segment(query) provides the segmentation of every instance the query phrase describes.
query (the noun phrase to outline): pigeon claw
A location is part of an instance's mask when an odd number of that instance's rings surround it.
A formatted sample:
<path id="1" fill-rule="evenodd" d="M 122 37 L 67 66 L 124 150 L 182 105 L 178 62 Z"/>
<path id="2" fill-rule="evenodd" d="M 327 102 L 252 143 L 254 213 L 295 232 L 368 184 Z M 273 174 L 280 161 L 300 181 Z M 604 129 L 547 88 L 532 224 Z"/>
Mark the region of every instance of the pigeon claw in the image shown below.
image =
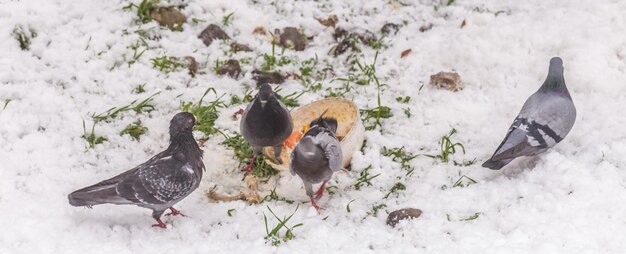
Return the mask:
<path id="1" fill-rule="evenodd" d="M 171 212 L 164 215 L 167 216 L 175 216 L 179 215 L 184 217 L 188 217 L 176 209 L 172 207 L 170 208 L 169 208 Z"/>
<path id="2" fill-rule="evenodd" d="M 157 223 L 158 224 L 153 224 L 152 227 L 156 227 L 160 228 L 165 229 L 167 228 L 166 224 L 161 221 L 160 219 L 156 219 Z"/>
<path id="3" fill-rule="evenodd" d="M 324 181 L 316 193 L 315 197 L 314 198 L 315 200 L 319 200 L 323 195 L 327 181 Z"/>
<path id="4" fill-rule="evenodd" d="M 313 198 L 310 199 L 312 205 L 317 211 L 318 213 L 322 212 L 320 211 L 325 209 L 318 206 Z"/>
<path id="5" fill-rule="evenodd" d="M 254 168 L 254 163 L 255 163 L 257 158 L 256 157 L 255 155 L 247 165 L 248 166 L 244 167 L 242 171 L 243 171 L 245 175 L 246 174 L 250 173 Z"/>

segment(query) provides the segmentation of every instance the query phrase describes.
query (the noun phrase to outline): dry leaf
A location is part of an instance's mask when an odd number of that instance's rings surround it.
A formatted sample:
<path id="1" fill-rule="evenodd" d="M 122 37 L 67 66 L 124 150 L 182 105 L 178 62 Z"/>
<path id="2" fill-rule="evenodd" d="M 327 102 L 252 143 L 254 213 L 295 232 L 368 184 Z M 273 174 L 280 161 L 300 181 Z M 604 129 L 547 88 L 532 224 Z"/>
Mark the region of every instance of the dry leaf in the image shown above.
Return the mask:
<path id="1" fill-rule="evenodd" d="M 240 108 L 239 110 L 235 112 L 232 116 L 232 120 L 234 121 L 236 120 L 238 115 L 243 115 L 244 111 L 244 109 Z"/>
<path id="2" fill-rule="evenodd" d="M 432 29 L 433 25 L 431 22 L 430 24 L 424 25 L 419 28 L 419 30 L 420 32 L 424 32 L 429 30 Z"/>
<path id="3" fill-rule="evenodd" d="M 338 21 L 338 17 L 335 15 L 331 15 L 326 19 L 316 18 L 317 21 L 321 24 L 327 27 L 335 27 Z"/>
<path id="4" fill-rule="evenodd" d="M 301 76 L 293 72 L 287 72 L 286 78 L 293 78 L 295 80 L 300 80 L 302 79 Z"/>
<path id="5" fill-rule="evenodd" d="M 412 51 L 412 49 L 408 49 L 401 52 L 401 58 L 403 58 L 409 55 Z"/>
<path id="6" fill-rule="evenodd" d="M 325 68 L 321 71 L 323 71 L 327 74 L 328 74 L 332 77 L 334 77 L 332 78 L 336 77 L 336 74 L 333 69 L 334 68 L 328 67 Z"/>
<path id="7" fill-rule="evenodd" d="M 267 31 L 264 27 L 258 26 L 260 27 L 256 27 L 253 31 L 253 34 L 266 35 L 267 35 Z"/>
<path id="8" fill-rule="evenodd" d="M 463 20 L 460 26 L 460 28 L 463 28 L 466 24 L 466 20 Z"/>
<path id="9" fill-rule="evenodd" d="M 441 88 L 456 92 L 463 89 L 463 85 L 460 79 L 460 75 L 455 72 L 440 72 L 430 76 L 430 84 L 438 88 Z"/>
<path id="10" fill-rule="evenodd" d="M 187 63 L 189 72 L 189 74 L 194 78 L 197 73 L 198 69 L 198 65 L 194 57 L 190 56 L 187 56 L 184 58 Z"/>

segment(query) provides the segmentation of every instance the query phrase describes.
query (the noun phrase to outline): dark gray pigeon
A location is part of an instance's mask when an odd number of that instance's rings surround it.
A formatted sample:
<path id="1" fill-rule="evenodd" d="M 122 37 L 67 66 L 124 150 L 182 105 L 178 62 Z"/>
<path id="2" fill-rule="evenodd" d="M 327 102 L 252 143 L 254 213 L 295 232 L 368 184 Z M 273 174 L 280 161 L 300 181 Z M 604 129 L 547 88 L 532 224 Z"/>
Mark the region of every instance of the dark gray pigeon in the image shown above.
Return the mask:
<path id="1" fill-rule="evenodd" d="M 506 136 L 491 158 L 481 165 L 484 167 L 496 170 L 500 169 L 517 157 L 537 155 L 544 152 L 564 139 L 573 126 L 576 118 L 576 110 L 566 86 L 563 74 L 563 64 L 561 58 L 555 57 L 550 60 L 549 72 L 548 76 L 539 90 L 529 97 L 523 106 L 519 114 L 509 129 Z"/>
<path id="2" fill-rule="evenodd" d="M 259 92 L 249 104 L 243 114 L 240 125 L 240 130 L 244 138 L 253 146 L 254 156 L 249 164 L 244 168 L 244 172 L 248 173 L 252 170 L 258 154 L 260 154 L 263 147 L 273 146 L 275 154 L 275 159 L 279 164 L 283 163 L 280 155 L 284 140 L 290 136 L 293 129 L 293 125 L 290 113 L 284 104 L 279 100 L 269 84 L 263 84 L 259 86 Z"/>
<path id="3" fill-rule="evenodd" d="M 173 205 L 185 198 L 198 187 L 205 167 L 202 161 L 202 151 L 198 146 L 192 134 L 192 129 L 196 122 L 193 114 L 182 112 L 175 115 L 170 123 L 170 144 L 168 148 L 142 164 L 126 172 L 88 187 L 75 191 L 68 195 L 69 203 L 74 206 L 85 206 L 89 207 L 100 204 L 116 204 L 120 205 L 131 204 L 153 210 L 152 216 L 157 222 L 154 227 L 167 228 L 160 218 L 166 209 L 172 210 L 167 215 L 182 215 L 178 210 L 174 209 Z"/>
<path id="4" fill-rule="evenodd" d="M 304 135 L 297 144 L 292 152 L 290 164 L 290 171 L 292 175 L 298 175 L 303 181 L 307 195 L 310 197 L 311 203 L 319 212 L 320 208 L 314 201 L 322 197 L 327 182 L 336 171 L 342 169 L 342 152 L 340 143 L 336 136 L 337 124 L 337 120 L 333 118 L 323 118 L 323 114 L 319 118 L 311 122 L 311 127 Z M 322 183 L 314 196 L 312 184 Z"/>

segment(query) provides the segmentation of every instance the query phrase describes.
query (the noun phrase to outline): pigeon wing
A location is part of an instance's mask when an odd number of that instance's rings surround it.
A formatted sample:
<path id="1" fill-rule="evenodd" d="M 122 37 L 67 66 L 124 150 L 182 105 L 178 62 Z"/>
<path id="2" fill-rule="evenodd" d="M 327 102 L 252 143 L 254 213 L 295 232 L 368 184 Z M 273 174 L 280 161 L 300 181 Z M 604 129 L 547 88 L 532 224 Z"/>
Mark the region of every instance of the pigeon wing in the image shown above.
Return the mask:
<path id="1" fill-rule="evenodd" d="M 342 153 L 341 146 L 339 142 L 335 136 L 330 132 L 321 132 L 316 137 L 316 142 L 322 149 L 325 153 L 325 157 L 328 161 L 330 169 L 334 172 L 340 170 L 342 167 L 342 162 L 343 158 Z"/>
<path id="2" fill-rule="evenodd" d="M 537 152 L 542 149 L 544 149 L 546 145 L 540 141 L 535 144 L 536 146 L 531 145 L 529 142 L 529 138 L 526 125 L 519 124 L 526 120 L 524 119 L 517 118 L 504 139 L 490 160 L 497 161 L 511 159 L 522 156 L 530 155 Z"/>
<path id="3" fill-rule="evenodd" d="M 289 165 L 290 172 L 294 177 L 296 174 L 296 172 L 294 168 L 294 159 L 297 155 L 297 153 L 296 149 L 293 149 L 292 153 L 291 153 Z"/>
<path id="4" fill-rule="evenodd" d="M 252 100 L 246 107 L 246 108 L 243 113 L 240 122 L 240 131 L 243 135 L 244 132 L 248 133 L 248 127 L 246 122 L 248 115 L 249 112 L 255 102 L 258 98 L 258 95 L 256 95 Z"/>
<path id="5" fill-rule="evenodd" d="M 502 160 L 511 159 L 522 156 L 534 155 L 542 152 L 560 142 L 568 133 L 571 129 L 575 120 L 576 112 L 572 102 L 567 98 L 556 96 L 552 96 L 541 93 L 536 93 L 527 100 L 520 113 L 511 126 L 504 140 L 498 148 L 491 160 Z"/>
<path id="6" fill-rule="evenodd" d="M 117 191 L 119 195 L 134 202 L 146 204 L 161 204 L 170 202 L 181 198 L 188 194 L 193 185 L 193 170 L 190 163 L 186 161 L 184 155 L 179 152 L 171 155 L 159 158 L 154 158 L 138 167 L 134 174 L 128 175 L 118 186 Z"/>
<path id="7" fill-rule="evenodd" d="M 279 99 L 281 98 L 277 98 L 277 100 L 281 109 L 281 111 L 286 112 L 290 112 L 286 105 Z"/>
<path id="8" fill-rule="evenodd" d="M 529 97 L 528 109 L 522 111 L 520 114 L 524 113 L 529 122 L 537 124 L 537 127 L 544 137 L 551 139 L 552 141 L 556 141 L 552 146 L 564 138 L 572 128 L 576 118 L 576 109 L 570 97 L 555 95 L 556 94 L 537 93 L 530 98 Z"/>

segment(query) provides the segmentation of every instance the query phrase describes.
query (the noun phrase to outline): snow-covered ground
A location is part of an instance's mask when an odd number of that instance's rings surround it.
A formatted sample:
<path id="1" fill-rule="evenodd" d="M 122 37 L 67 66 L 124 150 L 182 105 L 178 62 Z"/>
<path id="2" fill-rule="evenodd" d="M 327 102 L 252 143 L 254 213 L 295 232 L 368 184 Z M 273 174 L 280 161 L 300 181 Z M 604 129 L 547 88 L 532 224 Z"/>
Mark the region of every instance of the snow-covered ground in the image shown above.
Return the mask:
<path id="1" fill-rule="evenodd" d="M 0 134 L 0 253 L 314 253 L 620 253 L 626 249 L 626 117 L 625 110 L 626 92 L 626 1 L 481 1 L 459 0 L 446 7 L 447 1 L 301 1 L 183 1 L 187 22 L 180 33 L 161 28 L 155 22 L 137 25 L 135 12 L 122 10 L 127 1 L 44 1 L 27 0 L 0 2 L 0 103 Z M 149 210 L 132 206 L 101 205 L 89 210 L 68 205 L 67 193 L 125 171 L 144 161 L 167 146 L 169 119 L 181 109 L 180 101 L 198 101 L 208 86 L 229 98 L 255 86 L 250 72 L 264 63 L 263 54 L 272 54 L 269 38 L 251 33 L 259 25 L 270 31 L 287 26 L 300 27 L 312 39 L 304 52 L 285 50 L 284 55 L 295 61 L 278 69 L 297 72 L 301 62 L 317 55 L 319 64 L 328 63 L 339 78 L 348 75 L 348 52 L 336 58 L 328 53 L 333 44 L 332 30 L 314 19 L 338 15 L 338 26 L 351 30 L 366 29 L 380 37 L 380 28 L 387 22 L 402 24 L 398 34 L 385 37 L 376 66 L 378 75 L 388 86 L 382 90 L 382 104 L 392 108 L 393 117 L 383 120 L 382 130 L 366 131 L 367 145 L 354 155 L 351 173 L 336 173 L 329 185 L 337 187 L 318 203 L 326 209 L 319 216 L 308 203 L 301 204 L 287 225 L 304 224 L 294 229 L 294 238 L 276 247 L 265 242 L 264 213 L 270 226 L 278 224 L 268 212 L 268 206 L 279 216 L 291 214 L 301 202 L 308 201 L 300 180 L 283 171 L 261 189 L 264 196 L 275 186 L 278 195 L 297 202 L 269 201 L 253 206 L 242 201 L 221 203 L 209 202 L 202 193 L 213 187 L 226 192 L 244 185 L 232 151 L 221 146 L 222 135 L 213 135 L 204 145 L 207 171 L 198 190 L 176 206 L 190 217 L 166 217 L 167 230 L 153 228 Z M 578 110 L 577 122 L 568 137 L 553 149 L 538 157 L 519 159 L 497 172 L 479 166 L 492 154 L 527 97 L 537 89 L 546 77 L 549 58 L 560 55 L 564 62 L 566 82 Z M 381 154 L 382 147 L 403 147 L 412 154 L 438 154 L 439 139 L 453 128 L 458 130 L 451 140 L 465 144 L 466 154 L 458 152 L 450 157 L 458 162 L 476 160 L 471 166 L 459 166 L 422 156 L 408 162 L 415 172 L 408 176 L 400 164 Z M 89 132 L 93 123 L 90 115 L 158 93 L 154 98 L 155 110 L 149 113 L 126 112 L 113 121 L 97 123 L 94 133 L 109 140 L 90 148 L 83 138 L 83 119 Z M 152 67 L 151 59 L 165 55 L 177 57 L 195 56 L 201 71 L 194 79 L 183 69 L 166 74 Z M 196 36 L 210 23 L 219 24 L 232 39 L 250 46 L 256 51 L 230 54 L 228 42 L 216 41 L 207 47 Z M 453 70 L 459 73 L 466 89 L 455 93 L 429 86 L 430 74 Z M 213 72 L 214 62 L 231 58 L 252 60 L 241 65 L 245 75 L 236 80 Z M 346 96 L 365 109 L 376 107 L 376 86 L 355 86 Z M 389 211 L 407 207 L 421 208 L 423 216 L 391 228 L 384 223 Z M 150 29 L 161 38 L 145 41 L 150 46 L 134 65 L 128 65 L 139 37 L 137 29 Z M 221 109 L 216 127 L 236 131 L 239 125 L 230 115 L 246 105 L 240 104 Z M 327 87 L 341 87 L 344 82 L 327 78 L 319 91 L 306 93 L 299 98 L 300 105 L 325 97 Z M 118 133 L 136 119 L 149 129 L 139 142 Z M 29 50 L 22 50 L 13 33 L 15 26 L 36 31 Z M 352 187 L 364 169 L 371 164 L 370 175 L 381 174 L 359 190 Z M 304 89 L 301 82 L 290 78 L 281 86 L 283 95 Z M 372 63 L 376 50 L 362 45 L 362 53 L 354 55 L 362 62 Z M 451 187 L 463 175 L 478 182 L 465 187 Z M 397 182 L 407 188 L 383 198 Z M 146 93 L 130 93 L 138 84 L 145 84 Z M 407 104 L 396 101 L 398 96 L 411 96 Z M 375 215 L 367 214 L 379 205 L 386 205 Z M 420 33 L 420 27 L 433 24 L 432 29 Z M 222 20 L 230 13 L 234 13 L 225 27 Z M 405 49 L 413 49 L 404 59 L 399 56 Z M 409 108 L 412 116 L 407 118 L 404 108 Z"/>

